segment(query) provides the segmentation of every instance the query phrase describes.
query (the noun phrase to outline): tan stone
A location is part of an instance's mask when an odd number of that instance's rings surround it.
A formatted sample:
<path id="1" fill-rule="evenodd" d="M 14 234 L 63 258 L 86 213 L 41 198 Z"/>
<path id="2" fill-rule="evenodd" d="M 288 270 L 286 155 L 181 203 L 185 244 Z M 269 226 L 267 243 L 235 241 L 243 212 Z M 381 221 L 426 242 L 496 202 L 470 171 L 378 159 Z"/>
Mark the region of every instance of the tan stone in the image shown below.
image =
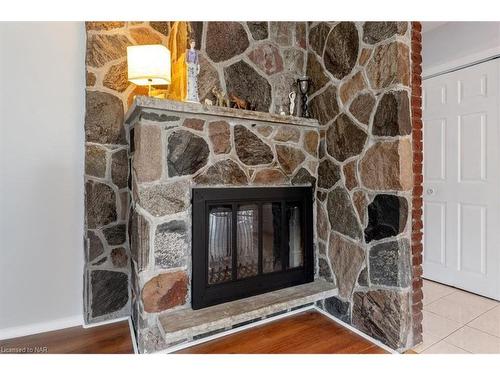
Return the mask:
<path id="1" fill-rule="evenodd" d="M 340 88 L 339 93 L 341 101 L 345 104 L 359 92 L 366 88 L 366 83 L 361 72 L 358 72 L 348 80 L 341 85 Z"/>
<path id="2" fill-rule="evenodd" d="M 354 160 L 349 162 L 344 165 L 343 169 L 345 180 L 345 185 L 348 190 L 352 190 L 354 188 L 358 186 L 358 182 L 356 172 L 357 166 L 357 162 L 358 161 Z"/>
<path id="3" fill-rule="evenodd" d="M 354 286 L 365 257 L 364 251 L 358 244 L 345 239 L 335 232 L 331 232 L 328 251 L 328 256 L 336 278 L 340 297 L 346 299 L 350 299 Z"/>
<path id="4" fill-rule="evenodd" d="M 305 156 L 303 152 L 299 149 L 295 147 L 282 145 L 276 145 L 276 153 L 280 164 L 285 172 L 290 175 L 294 172 L 301 163 L 305 160 Z"/>
<path id="5" fill-rule="evenodd" d="M 224 121 L 215 121 L 208 124 L 209 137 L 212 144 L 212 149 L 215 154 L 225 154 L 231 152 L 230 135 L 230 128 L 228 123 Z"/>
<path id="6" fill-rule="evenodd" d="M 121 92 L 125 91 L 129 85 L 128 77 L 127 72 L 127 63 L 128 62 L 124 61 L 120 63 L 112 66 L 111 66 L 108 71 L 105 75 L 103 81 L 104 86 L 116 91 Z"/>
<path id="7" fill-rule="evenodd" d="M 183 305 L 186 301 L 188 277 L 186 273 L 182 271 L 161 274 L 151 279 L 144 285 L 141 295 L 145 311 L 151 313 L 163 311 L 179 305 Z"/>
<path id="8" fill-rule="evenodd" d="M 188 118 L 184 120 L 183 125 L 185 127 L 190 128 L 194 130 L 203 131 L 205 122 L 204 120 L 193 118 Z"/>
<path id="9" fill-rule="evenodd" d="M 278 169 L 264 169 L 256 172 L 253 182 L 254 184 L 271 185 L 283 184 L 288 182 L 288 178 L 283 173 L 283 172 Z"/>
<path id="10" fill-rule="evenodd" d="M 96 81 L 96 76 L 94 73 L 87 71 L 86 74 L 86 83 L 87 87 L 91 87 L 95 85 Z"/>
<path id="11" fill-rule="evenodd" d="M 96 145 L 86 145 L 85 164 L 85 174 L 92 176 L 104 178 L 106 173 L 106 149 Z"/>
<path id="12" fill-rule="evenodd" d="M 124 27 L 125 26 L 125 22 L 121 22 L 101 21 L 90 21 L 85 23 L 86 29 L 87 30 L 94 30 L 99 31 L 106 30 L 110 30 Z"/>
<path id="13" fill-rule="evenodd" d="M 321 204 L 317 204 L 317 234 L 320 239 L 327 241 L 328 239 L 329 231 L 330 231 L 327 213 Z"/>
<path id="14" fill-rule="evenodd" d="M 363 191 L 358 190 L 353 193 L 352 198 L 355 207 L 363 227 L 367 226 L 367 211 L 368 201 L 366 195 Z"/>
<path id="15" fill-rule="evenodd" d="M 387 88 L 392 85 L 399 84 L 409 86 L 410 80 L 410 72 L 409 49 L 405 44 L 398 42 L 394 42 L 389 44 L 385 44 L 377 46 L 370 61 L 367 66 L 366 71 L 372 88 L 377 89 Z"/>
<path id="16" fill-rule="evenodd" d="M 304 134 L 304 138 L 303 142 L 304 144 L 304 148 L 307 152 L 313 156 L 317 156 L 318 154 L 318 150 L 319 136 L 317 132 L 313 131 L 309 130 L 311 131 L 305 131 Z"/>
<path id="17" fill-rule="evenodd" d="M 363 48 L 360 55 L 359 60 L 359 64 L 363 66 L 366 64 L 372 53 L 372 49 L 368 48 Z"/>
<path id="18" fill-rule="evenodd" d="M 256 130 L 257 130 L 257 132 L 265 137 L 267 137 L 273 132 L 273 128 L 272 126 L 264 125 L 259 125 Z"/>
<path id="19" fill-rule="evenodd" d="M 162 159 L 162 151 L 161 128 L 154 125 L 142 125 L 135 128 L 135 152 L 133 165 L 137 179 L 139 183 L 155 181 L 160 179 L 161 177 L 163 166 Z"/>
<path id="20" fill-rule="evenodd" d="M 100 67 L 113 60 L 115 60 L 126 56 L 126 47 L 132 44 L 125 35 L 120 35 L 96 34 L 87 36 L 87 45 L 86 62 L 89 66 L 96 67 Z"/>
<path id="21" fill-rule="evenodd" d="M 296 127 L 290 126 L 280 126 L 277 131 L 274 137 L 275 142 L 276 141 L 285 142 L 291 142 L 296 143 L 299 141 L 300 137 L 300 132 Z"/>
<path id="22" fill-rule="evenodd" d="M 360 163 L 360 177 L 363 184 L 366 188 L 377 190 L 410 190 L 412 187 L 412 155 L 411 144 L 408 138 L 391 142 L 377 142 L 368 149 Z"/>
<path id="23" fill-rule="evenodd" d="M 161 44 L 162 40 L 160 36 L 150 29 L 146 27 L 138 27 L 130 29 L 130 33 L 135 42 L 140 45 L 151 44 Z"/>

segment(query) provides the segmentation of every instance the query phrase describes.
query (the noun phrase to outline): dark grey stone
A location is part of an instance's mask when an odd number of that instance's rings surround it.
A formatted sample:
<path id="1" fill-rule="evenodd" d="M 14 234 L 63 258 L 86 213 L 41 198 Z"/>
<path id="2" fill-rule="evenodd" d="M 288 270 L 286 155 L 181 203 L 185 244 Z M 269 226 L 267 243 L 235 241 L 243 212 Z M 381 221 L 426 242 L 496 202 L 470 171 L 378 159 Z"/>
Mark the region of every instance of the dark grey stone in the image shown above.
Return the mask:
<path id="1" fill-rule="evenodd" d="M 274 158 L 274 156 L 270 146 L 265 143 L 255 134 L 244 126 L 240 125 L 236 125 L 234 128 L 234 139 L 236 151 L 239 158 L 244 164 L 252 166 L 262 164 L 268 164 L 272 162 Z"/>
<path id="2" fill-rule="evenodd" d="M 342 114 L 337 117 L 333 124 L 328 127 L 326 135 L 326 145 L 328 153 L 337 160 L 341 162 L 353 156 L 359 155 L 363 151 L 367 138 L 367 133 L 358 126 L 345 114 Z"/>
<path id="3" fill-rule="evenodd" d="M 127 150 L 121 150 L 112 154 L 111 167 L 111 174 L 113 183 L 120 189 L 127 187 L 128 183 L 129 166 L 128 159 L 128 154 Z"/>
<path id="4" fill-rule="evenodd" d="M 367 287 L 368 285 L 368 269 L 365 267 L 360 273 L 358 277 L 358 283 L 360 286 L 364 286 Z"/>
<path id="5" fill-rule="evenodd" d="M 310 100 L 309 103 L 310 112 L 312 117 L 318 120 L 321 125 L 325 125 L 339 114 L 339 109 L 337 99 L 337 90 L 335 86 L 331 85 L 322 92 Z"/>
<path id="6" fill-rule="evenodd" d="M 124 118 L 124 113 L 122 100 L 115 96 L 108 93 L 96 91 L 86 91 L 85 126 L 85 131 L 86 141 L 104 144 L 126 144 L 125 131 L 123 124 Z"/>
<path id="7" fill-rule="evenodd" d="M 304 168 L 300 168 L 291 181 L 293 186 L 294 185 L 311 185 L 313 189 L 313 192 L 316 187 L 316 178 L 312 176 L 308 170 Z"/>
<path id="8" fill-rule="evenodd" d="M 323 191 L 317 191 L 317 197 L 320 201 L 324 201 L 326 199 L 327 195 L 327 193 Z"/>
<path id="9" fill-rule="evenodd" d="M 355 65 L 357 60 L 359 47 L 359 39 L 357 30 L 355 24 L 351 22 L 341 22 L 334 27 L 327 39 L 323 58 L 325 67 L 336 79 L 341 79 L 348 75 L 351 72 Z"/>
<path id="10" fill-rule="evenodd" d="M 87 231 L 88 247 L 87 260 L 90 262 L 102 255 L 104 252 L 104 248 L 102 243 L 100 239 L 95 233 L 91 231 Z"/>
<path id="11" fill-rule="evenodd" d="M 224 75 L 228 93 L 232 93 L 250 103 L 257 111 L 268 112 L 270 108 L 272 96 L 271 91 L 271 86 L 267 80 L 256 72 L 250 65 L 243 61 L 239 61 L 225 68 L 224 69 Z"/>
<path id="12" fill-rule="evenodd" d="M 247 25 L 251 33 L 254 40 L 260 40 L 267 39 L 268 37 L 268 23 L 267 21 L 265 22 L 247 22 Z"/>
<path id="13" fill-rule="evenodd" d="M 247 321 L 239 323 L 232 325 L 232 329 L 238 328 L 249 324 L 254 323 L 263 319 L 260 317 L 257 318 L 251 319 Z"/>
<path id="14" fill-rule="evenodd" d="M 187 251 L 189 247 L 188 240 L 187 226 L 185 222 L 180 220 L 175 220 L 158 225 L 156 229 L 154 244 L 155 252 L 155 266 L 162 268 L 171 268 L 184 266 L 187 261 Z"/>
<path id="15" fill-rule="evenodd" d="M 150 21 L 149 24 L 151 27 L 165 36 L 168 37 L 170 32 L 170 22 L 168 21 Z"/>
<path id="16" fill-rule="evenodd" d="M 181 117 L 170 115 L 164 114 L 160 114 L 153 112 L 143 112 L 140 116 L 141 119 L 153 121 L 158 122 L 170 122 L 179 121 Z"/>
<path id="17" fill-rule="evenodd" d="M 137 266 L 137 272 L 140 272 L 147 268 L 149 261 L 149 223 L 143 216 L 133 210 L 130 214 L 129 221 L 130 250 L 132 259 L 134 260 Z M 132 274 L 136 274 L 133 271 Z"/>
<path id="18" fill-rule="evenodd" d="M 116 205 L 116 197 L 112 188 L 105 184 L 94 181 L 87 181 L 85 185 L 85 207 L 87 215 L 87 225 L 89 229 L 95 229 L 111 223 L 117 220 Z"/>
<path id="19" fill-rule="evenodd" d="M 126 242 L 126 225 L 124 224 L 119 224 L 102 230 L 108 244 L 112 246 L 116 245 L 120 245 Z"/>
<path id="20" fill-rule="evenodd" d="M 329 189 L 335 185 L 339 181 L 341 177 L 340 167 L 329 159 L 325 159 L 319 163 L 318 170 L 318 187 L 322 188 Z"/>
<path id="21" fill-rule="evenodd" d="M 350 310 L 350 303 L 342 300 L 336 297 L 331 297 L 324 300 L 324 307 L 326 311 L 335 317 L 349 324 L 351 323 Z"/>
<path id="22" fill-rule="evenodd" d="M 91 304 L 92 316 L 93 318 L 112 313 L 121 309 L 127 304 L 128 298 L 128 277 L 125 273 L 113 271 L 95 270 L 90 273 L 91 283 Z"/>
<path id="23" fill-rule="evenodd" d="M 384 94 L 378 104 L 373 121 L 372 134 L 380 136 L 389 136 L 406 135 L 410 134 L 412 129 L 410 117 L 410 108 L 408 94 L 405 90 L 399 91 L 391 91 Z"/>
<path id="24" fill-rule="evenodd" d="M 167 152 L 167 161 L 169 178 L 170 177 L 194 174 L 201 168 L 207 164 L 209 153 L 209 146 L 203 138 L 185 130 L 176 130 L 168 137 Z"/>
<path id="25" fill-rule="evenodd" d="M 406 239 L 388 242 L 375 245 L 369 250 L 370 278 L 370 283 L 377 285 L 388 286 L 407 287 L 410 283 L 410 246 Z"/>
<path id="26" fill-rule="evenodd" d="M 235 56 L 243 53 L 248 48 L 249 43 L 246 31 L 239 22 L 208 22 L 206 40 L 206 52 L 212 61 L 219 62 L 227 60 Z"/>
<path id="27" fill-rule="evenodd" d="M 396 34 L 402 35 L 406 33 L 408 25 L 408 22 L 365 22 L 363 28 L 363 42 L 370 44 L 375 44 L 383 40 L 391 37 Z"/>
<path id="28" fill-rule="evenodd" d="M 312 49 L 321 57 L 322 57 L 325 44 L 326 41 L 331 28 L 326 22 L 322 22 L 317 25 L 311 28 L 309 32 L 309 44 Z"/>
<path id="29" fill-rule="evenodd" d="M 368 224 L 365 230 L 365 239 L 368 243 L 372 241 L 395 236 L 404 231 L 408 216 L 408 203 L 406 198 L 388 194 L 378 194 L 368 206 Z"/>
<path id="30" fill-rule="evenodd" d="M 357 219 L 356 213 L 347 190 L 341 187 L 337 187 L 328 194 L 327 206 L 328 214 L 331 226 L 331 229 L 357 240 L 362 239 L 362 230 Z"/>
<path id="31" fill-rule="evenodd" d="M 329 282 L 333 282 L 334 281 L 330 267 L 325 259 L 321 258 L 318 258 L 318 276 L 324 279 Z"/>
<path id="32" fill-rule="evenodd" d="M 190 23 L 189 21 L 190 27 L 190 33 L 189 38 L 195 40 L 195 48 L 200 51 L 202 44 L 202 40 L 204 24 L 202 21 L 191 21 Z"/>

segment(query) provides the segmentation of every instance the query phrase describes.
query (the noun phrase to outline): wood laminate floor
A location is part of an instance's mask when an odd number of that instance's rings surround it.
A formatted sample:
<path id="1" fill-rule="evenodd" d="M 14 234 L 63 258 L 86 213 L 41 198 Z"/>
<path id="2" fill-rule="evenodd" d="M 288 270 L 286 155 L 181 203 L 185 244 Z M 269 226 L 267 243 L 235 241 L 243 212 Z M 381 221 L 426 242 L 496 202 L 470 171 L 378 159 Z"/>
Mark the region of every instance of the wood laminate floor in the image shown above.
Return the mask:
<path id="1" fill-rule="evenodd" d="M 271 322 L 182 350 L 176 353 L 199 354 L 361 354 L 382 354 L 387 352 L 374 344 L 315 311 L 308 311 Z M 59 354 L 63 353 L 82 354 L 130 354 L 134 352 L 128 322 L 126 321 L 90 328 L 76 327 L 23 337 L 0 341 L 0 353 L 46 353 Z"/>
<path id="2" fill-rule="evenodd" d="M 369 341 L 338 324 L 316 311 L 309 311 L 278 320 L 201 344 L 176 352 L 183 354 L 382 354 L 387 352 Z"/>
<path id="3" fill-rule="evenodd" d="M 128 321 L 124 321 L 90 328 L 84 328 L 80 326 L 17 338 L 0 341 L 0 353 L 7 354 L 22 353 L 79 354 L 133 354 L 134 352 Z"/>

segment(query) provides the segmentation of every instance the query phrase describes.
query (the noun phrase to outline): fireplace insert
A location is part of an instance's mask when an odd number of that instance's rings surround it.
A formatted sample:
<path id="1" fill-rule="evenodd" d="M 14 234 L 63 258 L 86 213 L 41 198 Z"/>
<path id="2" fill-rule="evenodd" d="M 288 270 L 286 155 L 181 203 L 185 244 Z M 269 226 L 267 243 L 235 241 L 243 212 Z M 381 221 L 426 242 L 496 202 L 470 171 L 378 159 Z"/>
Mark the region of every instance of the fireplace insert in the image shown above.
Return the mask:
<path id="1" fill-rule="evenodd" d="M 313 240 L 313 222 L 312 187 L 294 187 L 206 188 L 193 188 L 192 195 L 193 202 L 192 211 L 192 308 L 197 309 L 313 281 L 314 277 Z"/>

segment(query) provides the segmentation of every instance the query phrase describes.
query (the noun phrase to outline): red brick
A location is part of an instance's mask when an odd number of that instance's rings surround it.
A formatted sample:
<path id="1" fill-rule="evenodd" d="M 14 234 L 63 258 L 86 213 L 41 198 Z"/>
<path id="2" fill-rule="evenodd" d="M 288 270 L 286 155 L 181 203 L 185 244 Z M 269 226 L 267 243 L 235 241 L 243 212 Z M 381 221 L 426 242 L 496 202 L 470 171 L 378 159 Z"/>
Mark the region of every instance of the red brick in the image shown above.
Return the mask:
<path id="1" fill-rule="evenodd" d="M 417 21 L 413 21 L 412 23 L 411 21 L 412 29 L 415 32 L 421 32 L 422 28 L 422 26 L 421 22 Z"/>
<path id="2" fill-rule="evenodd" d="M 421 243 L 423 236 L 422 232 L 413 232 L 411 237 L 412 241 L 412 243 Z"/>
<path id="3" fill-rule="evenodd" d="M 412 109 L 415 108 L 421 108 L 422 104 L 422 98 L 419 96 L 412 96 L 411 99 L 411 105 Z"/>

